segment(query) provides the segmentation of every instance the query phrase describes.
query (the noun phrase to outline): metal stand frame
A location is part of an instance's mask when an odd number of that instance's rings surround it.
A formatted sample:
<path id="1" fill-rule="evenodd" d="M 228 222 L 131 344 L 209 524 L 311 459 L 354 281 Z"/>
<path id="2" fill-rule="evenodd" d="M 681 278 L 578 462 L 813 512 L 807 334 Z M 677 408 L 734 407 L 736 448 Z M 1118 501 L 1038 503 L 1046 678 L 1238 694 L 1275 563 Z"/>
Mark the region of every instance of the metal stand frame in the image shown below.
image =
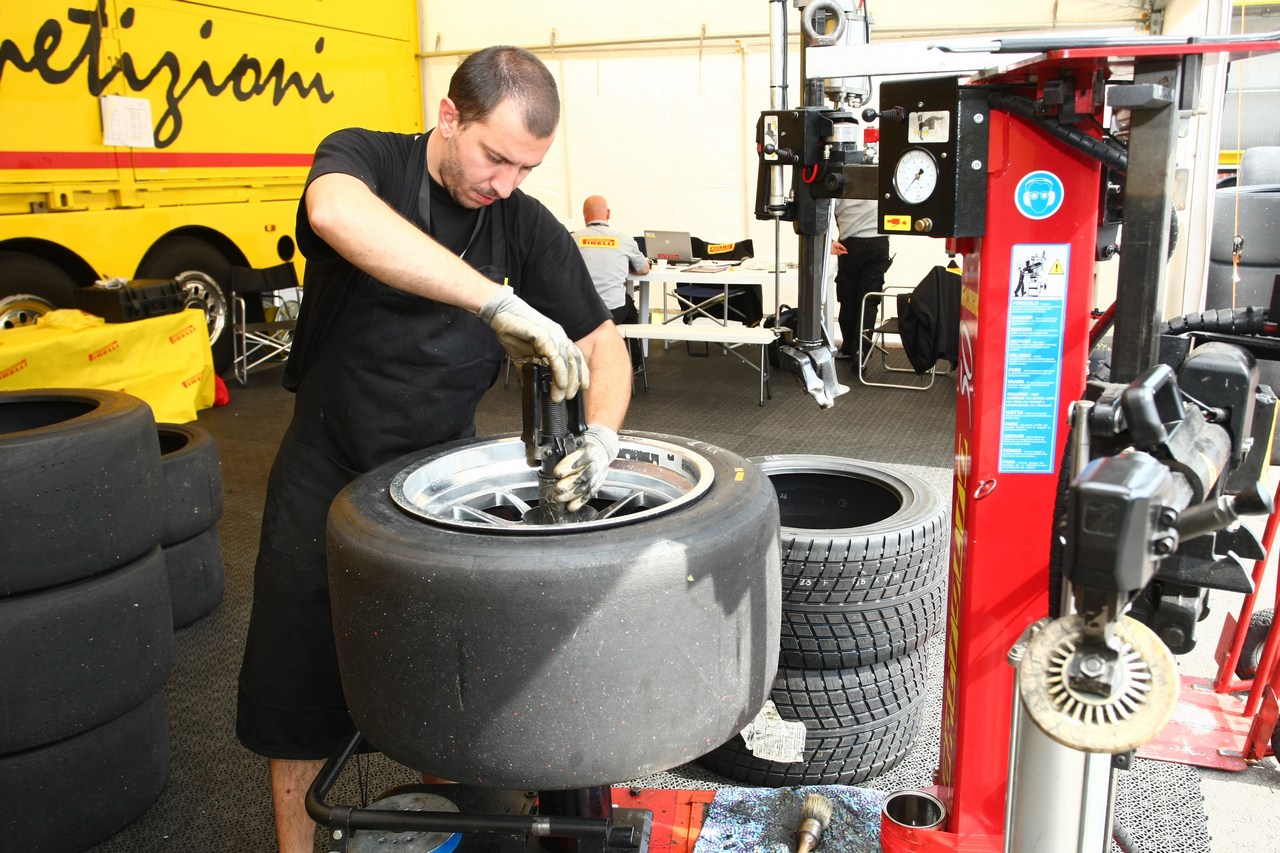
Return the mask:
<path id="1" fill-rule="evenodd" d="M 356 833 L 363 831 L 437 833 L 463 833 L 463 841 L 457 850 L 499 853 L 528 853 L 552 849 L 561 853 L 647 853 L 653 814 L 647 810 L 613 809 L 609 787 L 598 787 L 572 791 L 539 792 L 539 815 L 479 814 L 393 810 L 329 805 L 325 800 L 345 766 L 363 742 L 363 735 L 357 731 L 325 764 L 305 796 L 308 816 L 328 829 L 330 853 L 346 853 Z M 463 790 L 463 786 L 428 786 L 435 793 Z M 542 846 L 543 840 L 549 840 L 549 846 Z"/>

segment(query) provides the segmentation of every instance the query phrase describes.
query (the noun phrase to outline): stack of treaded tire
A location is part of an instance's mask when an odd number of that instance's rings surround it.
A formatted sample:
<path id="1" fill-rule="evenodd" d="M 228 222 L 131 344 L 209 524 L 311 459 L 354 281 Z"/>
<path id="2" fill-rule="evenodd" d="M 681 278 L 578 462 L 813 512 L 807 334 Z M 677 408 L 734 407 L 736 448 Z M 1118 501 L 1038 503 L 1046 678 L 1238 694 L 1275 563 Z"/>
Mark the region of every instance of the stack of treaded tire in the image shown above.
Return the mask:
<path id="1" fill-rule="evenodd" d="M 161 457 L 161 436 L 148 405 L 124 393 L 90 390 L 40 390 L 0 393 L 0 514 L 5 531 L 0 543 L 0 767 L 0 837 L 6 850 L 79 851 L 98 843 L 133 821 L 155 801 L 168 779 L 171 756 L 163 688 L 174 663 L 174 613 L 162 534 L 170 522 L 166 510 L 167 461 Z M 221 596 L 221 564 L 216 575 Z"/>
<path id="2" fill-rule="evenodd" d="M 755 785 L 780 787 L 803 784 L 856 784 L 890 770 L 905 756 L 915 738 L 923 705 L 927 667 L 925 644 L 944 624 L 949 515 L 938 490 L 912 474 L 851 459 L 810 455 L 775 455 L 751 459 L 773 482 L 780 506 L 783 583 L 780 664 L 770 696 L 778 716 L 758 719 L 749 729 L 699 759 L 702 766 L 731 779 Z"/>

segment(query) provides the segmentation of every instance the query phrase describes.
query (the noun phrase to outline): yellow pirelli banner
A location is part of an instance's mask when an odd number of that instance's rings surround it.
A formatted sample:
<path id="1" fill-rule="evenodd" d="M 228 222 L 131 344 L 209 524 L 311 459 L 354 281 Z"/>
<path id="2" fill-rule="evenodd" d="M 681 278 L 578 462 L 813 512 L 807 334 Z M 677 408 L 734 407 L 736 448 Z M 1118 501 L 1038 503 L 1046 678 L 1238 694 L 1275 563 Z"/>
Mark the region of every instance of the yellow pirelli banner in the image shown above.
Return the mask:
<path id="1" fill-rule="evenodd" d="M 52 388 L 86 388 L 120 391 L 140 398 L 151 406 L 156 422 L 181 423 L 195 420 L 197 411 L 212 406 L 215 386 L 214 371 L 204 312 L 197 309 L 123 323 L 106 323 L 100 318 L 75 310 L 66 309 L 47 313 L 38 324 L 0 331 L 0 391 Z"/>

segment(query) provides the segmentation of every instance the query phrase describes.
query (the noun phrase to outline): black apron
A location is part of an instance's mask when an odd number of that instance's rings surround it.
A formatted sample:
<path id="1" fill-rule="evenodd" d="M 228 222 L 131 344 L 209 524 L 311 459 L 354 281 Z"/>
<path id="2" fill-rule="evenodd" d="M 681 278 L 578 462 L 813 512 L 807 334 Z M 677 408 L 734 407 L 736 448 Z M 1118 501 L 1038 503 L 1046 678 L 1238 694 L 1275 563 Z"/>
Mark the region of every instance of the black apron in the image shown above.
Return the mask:
<path id="1" fill-rule="evenodd" d="M 361 473 L 406 453 L 475 434 L 474 413 L 480 398 L 496 379 L 504 353 L 493 332 L 471 313 L 386 286 L 341 261 L 308 263 L 305 300 L 319 298 L 329 302 L 304 332 L 312 337 L 293 352 L 307 355 L 288 366 L 286 385 L 297 390 L 294 417 L 271 470 L 255 575 L 255 593 L 240 681 L 237 734 L 247 748 L 273 758 L 315 759 L 328 757 L 353 729 L 341 690 L 329 605 L 325 527 L 329 505 L 340 490 Z M 519 286 L 508 264 L 505 224 L 497 204 L 483 211 L 489 221 L 471 232 L 464 259 L 492 281 Z M 391 206 L 428 233 L 429 210 L 420 210 L 418 189 L 428 187 L 425 134 L 414 144 L 410 177 Z"/>
<path id="2" fill-rule="evenodd" d="M 318 272 L 330 278 L 316 282 L 319 287 L 341 286 L 342 306 L 324 333 L 319 352 L 298 378 L 296 416 L 298 441 L 334 454 L 337 463 L 360 472 L 409 452 L 474 434 L 474 409 L 497 375 L 504 353 L 493 332 L 470 312 L 403 292 L 378 281 L 342 262 L 342 272 L 321 268 Z M 480 210 L 481 219 L 464 246 L 449 246 L 488 279 L 500 284 L 511 279 L 501 204 Z M 403 216 L 430 234 L 426 138 L 423 134 L 413 145 L 408 181 L 390 204 Z"/>

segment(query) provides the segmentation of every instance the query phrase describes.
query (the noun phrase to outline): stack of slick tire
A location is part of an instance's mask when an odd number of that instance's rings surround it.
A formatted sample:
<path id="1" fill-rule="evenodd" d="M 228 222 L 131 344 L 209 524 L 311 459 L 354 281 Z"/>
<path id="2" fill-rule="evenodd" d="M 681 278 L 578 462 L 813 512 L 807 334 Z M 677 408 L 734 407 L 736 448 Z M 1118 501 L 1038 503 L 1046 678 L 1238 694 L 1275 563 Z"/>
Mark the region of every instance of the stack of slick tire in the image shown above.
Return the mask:
<path id="1" fill-rule="evenodd" d="M 0 541 L 0 750 L 0 846 L 13 850 L 76 851 L 92 846 L 130 823 L 154 802 L 168 779 L 171 758 L 163 688 L 174 663 L 174 631 L 169 582 L 161 536 L 166 521 L 164 468 L 151 409 L 136 397 L 109 391 L 59 389 L 0 393 L 0 514 L 5 532 Z"/>
<path id="2" fill-rule="evenodd" d="M 856 784 L 892 769 L 907 753 L 917 732 L 924 702 L 927 668 L 925 644 L 943 625 L 949 522 L 947 508 L 937 489 L 910 473 L 851 459 L 812 455 L 773 455 L 751 459 L 772 481 L 780 504 L 783 595 L 779 667 L 770 696 L 784 724 L 804 724 L 803 761 L 786 763 L 755 755 L 740 734 L 699 759 L 700 764 L 727 778 L 754 785 L 778 787 L 806 784 Z"/>
<path id="3" fill-rule="evenodd" d="M 169 580 L 174 628 L 184 627 L 210 612 L 221 601 L 224 585 L 223 561 L 217 523 L 224 509 L 219 458 L 215 442 L 208 432 L 193 424 L 162 424 L 156 426 L 159 438 L 165 497 L 164 523 L 160 535 Z"/>

